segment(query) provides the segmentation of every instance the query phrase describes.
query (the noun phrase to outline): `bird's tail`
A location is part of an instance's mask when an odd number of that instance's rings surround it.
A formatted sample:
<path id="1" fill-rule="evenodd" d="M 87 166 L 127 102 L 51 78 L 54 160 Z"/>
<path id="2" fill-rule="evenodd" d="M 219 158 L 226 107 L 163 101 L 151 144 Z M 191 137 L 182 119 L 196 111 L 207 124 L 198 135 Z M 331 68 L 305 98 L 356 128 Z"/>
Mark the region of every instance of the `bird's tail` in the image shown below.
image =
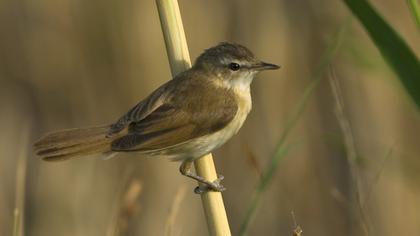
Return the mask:
<path id="1" fill-rule="evenodd" d="M 36 154 L 44 160 L 53 161 L 65 160 L 70 158 L 98 154 L 111 154 L 111 142 L 120 135 L 118 135 L 107 137 L 110 127 L 109 125 L 105 126 L 86 128 L 71 129 L 63 130 L 47 134 L 35 143 L 34 147 Z"/>

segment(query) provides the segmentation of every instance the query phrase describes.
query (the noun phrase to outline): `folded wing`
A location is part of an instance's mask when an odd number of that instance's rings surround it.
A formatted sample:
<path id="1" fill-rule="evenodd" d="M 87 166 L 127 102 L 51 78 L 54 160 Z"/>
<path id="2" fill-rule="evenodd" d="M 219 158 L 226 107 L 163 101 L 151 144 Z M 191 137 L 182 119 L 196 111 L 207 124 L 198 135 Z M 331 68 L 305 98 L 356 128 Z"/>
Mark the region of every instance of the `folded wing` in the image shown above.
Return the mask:
<path id="1" fill-rule="evenodd" d="M 155 150 L 160 150 L 174 146 L 215 132 L 223 128 L 232 121 L 236 114 L 238 107 L 231 96 L 226 96 L 219 99 L 205 98 L 201 96 L 192 104 L 181 99 L 168 101 L 160 106 L 140 121 L 130 123 L 128 127 L 128 134 L 116 140 L 112 144 L 112 150 L 117 151 L 135 151 L 152 152 Z"/>

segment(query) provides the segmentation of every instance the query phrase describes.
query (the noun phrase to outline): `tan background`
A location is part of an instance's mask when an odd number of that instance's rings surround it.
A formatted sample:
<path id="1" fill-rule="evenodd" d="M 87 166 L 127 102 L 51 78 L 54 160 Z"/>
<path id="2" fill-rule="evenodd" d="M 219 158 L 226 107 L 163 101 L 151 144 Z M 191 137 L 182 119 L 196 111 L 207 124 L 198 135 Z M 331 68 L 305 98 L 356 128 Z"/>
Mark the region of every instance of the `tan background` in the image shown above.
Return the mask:
<path id="1" fill-rule="evenodd" d="M 0 235 L 12 235 L 15 199 L 24 199 L 24 228 L 26 235 L 113 235 L 115 227 L 122 228 L 121 235 L 164 235 L 165 231 L 170 235 L 206 235 L 206 227 L 199 197 L 191 193 L 196 183 L 178 174 L 178 164 L 161 159 L 147 159 L 135 154 L 124 154 L 105 162 L 97 157 L 57 163 L 42 162 L 33 155 L 29 144 L 43 133 L 57 129 L 88 126 L 112 122 L 161 84 L 171 78 L 156 8 L 154 1 L 47 0 L 35 1 L 0 0 Z M 250 235 L 291 235 L 293 226 L 291 211 L 295 213 L 297 223 L 304 229 L 303 235 L 319 236 L 332 235 L 420 235 L 420 176 L 419 113 L 357 20 L 353 19 L 329 70 L 324 71 L 324 78 L 310 98 L 304 113 L 286 142 L 294 147 L 286 158 L 282 160 L 250 227 Z M 192 59 L 196 58 L 204 49 L 223 41 L 234 41 L 244 44 L 263 60 L 282 65 L 282 70 L 262 73 L 253 83 L 254 108 L 240 133 L 214 154 L 218 171 L 226 177 L 224 184 L 229 190 L 223 193 L 232 231 L 236 234 L 259 177 L 258 170 L 263 169 L 273 154 L 278 140 L 320 61 L 333 36 L 351 15 L 341 1 L 326 0 L 318 1 L 228 1 L 180 0 L 180 6 Z M 404 1 L 376 0 L 372 3 L 398 31 L 419 56 L 420 52 L 419 33 Z M 341 86 L 345 112 L 354 136 L 356 160 L 349 160 L 341 129 L 334 111 L 336 102 L 328 80 L 332 70 Z M 27 158 L 25 198 L 17 196 L 16 170 L 19 155 Z M 141 182 L 141 190 L 133 205 L 122 197 L 133 180 Z M 252 164 L 252 156 L 258 164 Z"/>

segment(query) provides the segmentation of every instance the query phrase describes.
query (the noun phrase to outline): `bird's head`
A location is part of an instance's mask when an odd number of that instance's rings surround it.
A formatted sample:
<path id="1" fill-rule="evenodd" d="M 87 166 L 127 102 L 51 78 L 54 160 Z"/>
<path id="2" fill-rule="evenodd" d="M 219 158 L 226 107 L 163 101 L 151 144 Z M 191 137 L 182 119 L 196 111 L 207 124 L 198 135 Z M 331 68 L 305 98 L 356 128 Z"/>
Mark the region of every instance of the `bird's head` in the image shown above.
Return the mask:
<path id="1" fill-rule="evenodd" d="M 223 42 L 214 47 L 207 49 L 199 56 L 195 62 L 194 67 L 216 75 L 216 77 L 231 84 L 250 84 L 255 75 L 259 72 L 266 70 L 273 70 L 281 68 L 274 64 L 267 63 L 257 59 L 251 51 L 243 46 L 235 43 Z"/>

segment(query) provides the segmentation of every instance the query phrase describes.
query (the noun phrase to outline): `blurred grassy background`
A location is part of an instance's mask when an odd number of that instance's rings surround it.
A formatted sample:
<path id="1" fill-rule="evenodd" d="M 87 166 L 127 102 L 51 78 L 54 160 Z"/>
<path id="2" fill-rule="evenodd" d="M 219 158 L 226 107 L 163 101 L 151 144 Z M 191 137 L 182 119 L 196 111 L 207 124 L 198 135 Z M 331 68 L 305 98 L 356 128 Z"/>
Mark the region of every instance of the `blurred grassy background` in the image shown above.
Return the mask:
<path id="1" fill-rule="evenodd" d="M 42 162 L 32 155 L 30 145 L 42 133 L 57 129 L 111 123 L 161 84 L 171 78 L 158 17 L 154 1 L 99 1 L 61 0 L 26 1 L 0 0 L 0 7 L 0 130 L 0 235 L 12 235 L 13 213 L 16 197 L 18 160 L 26 151 L 27 161 L 23 227 L 26 235 L 114 235 L 117 227 L 122 235 L 207 235 L 199 197 L 191 193 L 195 183 L 178 174 L 178 164 L 161 159 L 148 159 L 135 154 L 123 154 L 106 162 L 96 157 L 57 163 Z M 320 82 L 310 97 L 302 116 L 287 138 L 287 143 L 294 146 L 280 164 L 249 227 L 249 235 L 291 235 L 294 223 L 291 214 L 292 210 L 305 235 L 420 235 L 420 148 L 418 137 L 420 126 L 418 110 L 359 22 L 353 19 Z M 224 196 L 233 234 L 237 234 L 260 175 L 273 154 L 287 121 L 314 75 L 316 68 L 335 33 L 352 14 L 342 2 L 329 0 L 315 1 L 220 1 L 179 1 L 192 59 L 198 56 L 204 49 L 226 40 L 242 43 L 264 60 L 282 65 L 282 70 L 260 74 L 253 84 L 253 110 L 240 133 L 214 154 L 218 171 L 226 176 L 224 184 L 228 189 Z M 370 1 L 406 41 L 416 55 L 420 55 L 419 31 L 405 1 Z M 350 158 L 345 133 L 336 113 L 337 100 L 330 82 L 331 77 L 340 85 L 345 117 L 350 125 L 354 143 L 354 158 Z"/>

